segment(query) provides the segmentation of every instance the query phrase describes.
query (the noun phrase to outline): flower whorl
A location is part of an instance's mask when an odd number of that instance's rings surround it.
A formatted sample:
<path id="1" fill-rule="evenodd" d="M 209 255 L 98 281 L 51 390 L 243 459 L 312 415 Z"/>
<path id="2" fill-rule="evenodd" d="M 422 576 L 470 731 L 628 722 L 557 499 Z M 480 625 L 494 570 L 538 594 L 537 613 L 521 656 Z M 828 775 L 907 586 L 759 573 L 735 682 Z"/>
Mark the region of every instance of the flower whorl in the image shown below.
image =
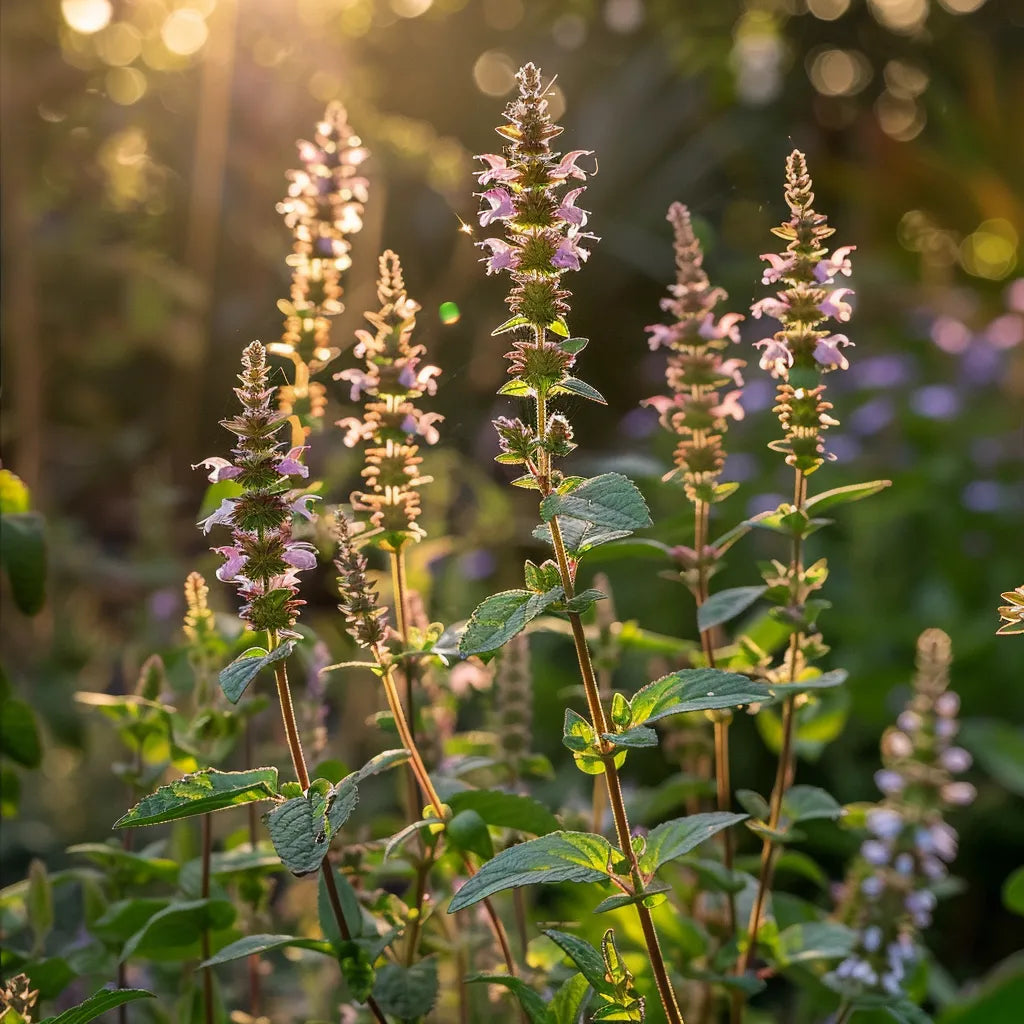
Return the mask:
<path id="1" fill-rule="evenodd" d="M 760 257 L 769 264 L 763 275 L 763 284 L 783 283 L 783 289 L 751 306 L 754 318 L 766 316 L 779 320 L 784 327 L 773 335 L 754 344 L 761 350 L 760 366 L 780 381 L 775 411 L 787 435 L 768 446 L 787 455 L 787 463 L 807 474 L 816 470 L 825 458 L 823 431 L 838 423 L 828 413 L 832 406 L 823 397 L 822 375 L 834 369 L 846 369 L 849 365 L 842 350 L 853 344 L 844 334 L 833 334 L 820 326 L 827 320 L 848 321 L 853 311 L 846 297 L 852 294 L 851 288 L 833 288 L 837 275 L 851 275 L 849 255 L 855 246 L 840 247 L 830 255 L 823 241 L 834 233 L 825 216 L 812 210 L 814 196 L 804 154 L 796 150 L 787 158 L 785 195 L 792 217 L 772 232 L 789 242 L 783 254 L 767 253 Z"/>
<path id="2" fill-rule="evenodd" d="M 388 628 L 386 610 L 379 605 L 375 589 L 366 577 L 367 560 L 354 546 L 350 521 L 340 512 L 334 520 L 335 535 L 338 542 L 338 551 L 334 564 L 339 574 L 338 581 L 340 601 L 339 607 L 349 624 L 347 631 L 360 646 L 368 649 L 376 647 L 386 639 Z"/>
<path id="3" fill-rule="evenodd" d="M 270 352 L 291 358 L 296 368 L 294 383 L 279 389 L 279 406 L 286 414 L 312 419 L 322 418 L 326 402 L 325 386 L 310 378 L 338 356 L 340 349 L 330 344 L 330 318 L 343 310 L 341 276 L 351 265 L 349 236 L 361 230 L 363 206 L 368 196 L 368 181 L 359 174 L 359 168 L 369 153 L 349 125 L 345 108 L 338 102 L 329 103 L 312 141 L 300 140 L 297 145 L 302 166 L 287 173 L 290 183 L 287 197 L 276 207 L 293 233 L 293 250 L 287 261 L 292 270 L 291 299 L 278 304 L 285 317 L 282 340 L 269 346 Z"/>
<path id="4" fill-rule="evenodd" d="M 665 479 L 680 478 L 690 500 L 711 503 L 719 499 L 715 487 L 725 462 L 722 440 L 730 418 L 741 420 L 744 411 L 739 403 L 743 382 L 740 370 L 746 363 L 738 358 L 723 359 L 722 354 L 730 343 L 739 342 L 738 323 L 743 317 L 729 312 L 716 319 L 714 308 L 727 297 L 723 290 L 712 286 L 703 268 L 703 252 L 692 228 L 689 210 L 681 203 L 672 203 L 666 218 L 674 227 L 677 280 L 669 289 L 671 295 L 661 300 L 661 308 L 676 318 L 674 323 L 647 326 L 651 350 L 666 346 L 670 351 L 665 376 L 673 394 L 644 400 L 643 404 L 657 409 L 663 427 L 681 438 L 674 452 L 675 469 Z M 720 391 L 729 385 L 734 387 L 723 396 Z"/>
<path id="5" fill-rule="evenodd" d="M 306 477 L 309 470 L 298 461 L 305 449 L 297 446 L 282 454 L 277 436 L 284 425 L 284 414 L 270 409 L 275 389 L 268 387 L 266 349 L 255 341 L 242 352 L 241 387 L 234 389 L 242 405 L 242 413 L 220 424 L 237 436 L 233 462 L 214 456 L 197 463 L 210 470 L 209 481 L 235 480 L 242 490 L 240 496 L 224 499 L 218 509 L 199 524 L 205 534 L 217 523 L 231 527 L 233 544 L 212 549 L 226 559 L 215 575 L 223 582 L 235 582 L 245 603 L 239 615 L 254 630 L 289 631 L 303 602 L 297 599 L 297 572 L 316 566 L 314 545 L 292 539 L 292 517 L 313 518 L 308 506 L 315 496 L 293 490 L 291 476 Z"/>
<path id="6" fill-rule="evenodd" d="M 352 493 L 353 508 L 371 513 L 372 534 L 380 537 L 383 545 L 397 551 L 404 543 L 421 539 L 425 534 L 416 521 L 420 513 L 419 487 L 431 479 L 420 474 L 419 440 L 432 445 L 440 438 L 436 426 L 443 418 L 440 414 L 423 412 L 414 403 L 424 395 L 435 395 L 440 368 L 422 362 L 425 346 L 410 344 L 419 305 L 407 296 L 399 256 L 389 249 L 380 258 L 378 287 L 379 311 L 364 314 L 376 333 L 360 329 L 354 355 L 365 359 L 365 369 L 349 368 L 334 376 L 351 384 L 351 399 L 357 402 L 364 393 L 367 397 L 363 418 L 348 417 L 337 422 L 346 432 L 344 443 L 350 447 L 362 441 L 369 442 L 365 455 L 366 464 L 362 472 L 367 490 Z"/>

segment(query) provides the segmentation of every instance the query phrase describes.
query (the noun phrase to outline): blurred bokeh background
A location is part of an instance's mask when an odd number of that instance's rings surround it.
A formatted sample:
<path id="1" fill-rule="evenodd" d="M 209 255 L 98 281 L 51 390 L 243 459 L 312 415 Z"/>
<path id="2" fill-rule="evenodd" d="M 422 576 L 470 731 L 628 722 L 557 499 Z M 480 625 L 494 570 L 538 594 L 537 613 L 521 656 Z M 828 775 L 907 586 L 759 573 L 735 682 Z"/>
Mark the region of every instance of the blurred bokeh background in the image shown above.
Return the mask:
<path id="1" fill-rule="evenodd" d="M 888 476 L 894 487 L 841 513 L 813 542 L 832 567 L 822 625 L 833 666 L 851 671 L 846 702 L 834 710 L 834 742 L 807 774 L 846 800 L 872 799 L 878 735 L 904 697 L 917 633 L 935 625 L 952 635 L 979 800 L 961 815 L 963 891 L 939 913 L 936 944 L 957 982 L 978 975 L 1020 944 L 998 891 L 1024 849 L 1024 645 L 995 634 L 999 593 L 1024 583 L 1024 240 L 1024 6 L 1016 0 L 57 0 L 4 0 L 2 34 L 4 464 L 24 479 L 47 523 L 51 563 L 47 609 L 32 621 L 4 602 L 4 664 L 16 690 L 35 705 L 45 721 L 43 767 L 21 781 L 36 796 L 4 833 L 3 882 L 19 878 L 32 855 L 58 863 L 64 844 L 102 837 L 123 800 L 108 777 L 110 754 L 71 698 L 76 689 L 124 690 L 147 654 L 178 636 L 185 572 L 215 565 L 194 525 L 206 483 L 189 465 L 228 446 L 218 422 L 234 407 L 230 389 L 242 346 L 280 337 L 290 237 L 277 211 L 298 138 L 309 137 L 328 100 L 340 99 L 369 150 L 370 197 L 332 338 L 345 348 L 373 300 L 377 252 L 388 246 L 402 254 L 410 293 L 423 304 L 418 336 L 445 371 L 434 407 L 447 416 L 441 444 L 427 459 L 438 481 L 424 496 L 428 540 L 415 555 L 414 582 L 431 591 L 435 619 L 463 620 L 484 592 L 516 585 L 534 511 L 530 495 L 508 489 L 488 420 L 514 407 L 493 394 L 504 379 L 503 345 L 489 333 L 504 317 L 502 282 L 486 277 L 461 222 L 476 224 L 472 155 L 499 145 L 493 130 L 524 60 L 554 76 L 552 110 L 566 127 L 560 149 L 595 149 L 601 168 L 586 196 L 599 242 L 584 272 L 573 276 L 573 332 L 592 338 L 579 371 L 608 397 L 608 408 L 573 406 L 582 469 L 619 468 L 635 477 L 655 510 L 655 537 L 680 544 L 688 527 L 679 494 L 660 484 L 672 443 L 638 401 L 662 390 L 662 355 L 649 353 L 644 334 L 673 271 L 668 203 L 689 203 L 707 250 L 706 267 L 739 312 L 764 294 L 758 254 L 777 247 L 768 231 L 783 218 L 783 158 L 795 146 L 805 151 L 837 244 L 856 244 L 851 370 L 829 377 L 840 426 L 814 489 Z M 788 489 L 788 470 L 773 452 L 772 385 L 747 352 L 746 419 L 731 434 L 726 477 L 743 485 L 717 512 L 723 527 L 775 504 Z M 690 598 L 646 563 L 608 562 L 620 616 L 667 633 L 692 634 Z M 357 460 L 331 428 L 313 438 L 310 460 L 336 502 L 357 484 Z M 720 585 L 756 583 L 754 560 L 778 553 L 769 534 L 736 547 Z M 738 784 L 755 783 L 768 758 L 752 728 L 738 744 Z M 540 677 L 539 722 L 557 713 L 557 650 Z M 314 615 L 331 613 L 328 573 L 307 593 Z M 346 388 L 332 385 L 328 423 L 348 412 Z M 213 598 L 230 612 L 227 589 Z"/>

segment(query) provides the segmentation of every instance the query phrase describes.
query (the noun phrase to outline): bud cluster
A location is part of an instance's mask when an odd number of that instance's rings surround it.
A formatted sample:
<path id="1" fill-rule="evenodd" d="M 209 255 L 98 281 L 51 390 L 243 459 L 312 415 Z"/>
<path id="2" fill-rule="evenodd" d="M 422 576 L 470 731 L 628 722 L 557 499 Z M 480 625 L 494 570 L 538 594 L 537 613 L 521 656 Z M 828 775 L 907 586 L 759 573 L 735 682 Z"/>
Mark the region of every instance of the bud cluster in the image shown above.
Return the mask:
<path id="1" fill-rule="evenodd" d="M 287 172 L 290 183 L 287 197 L 276 207 L 293 233 L 293 250 L 287 261 L 292 270 L 291 300 L 278 303 L 286 317 L 281 341 L 270 346 L 270 352 L 291 358 L 295 366 L 295 383 L 281 388 L 278 396 L 279 406 L 286 414 L 315 419 L 322 418 L 327 398 L 323 384 L 309 379 L 334 359 L 341 350 L 330 345 L 330 318 L 342 311 L 340 275 L 351 266 L 349 236 L 361 230 L 363 207 L 368 195 L 368 183 L 358 170 L 369 154 L 348 123 L 346 111 L 339 102 L 329 104 L 312 141 L 300 140 L 297 146 L 302 167 Z"/>
<path id="2" fill-rule="evenodd" d="M 1008 603 L 998 609 L 1002 623 L 996 635 L 1007 635 L 1024 633 L 1024 585 L 1013 590 L 1001 594 L 1002 599 Z"/>
<path id="3" fill-rule="evenodd" d="M 213 456 L 198 464 L 210 470 L 209 481 L 235 480 L 243 491 L 239 496 L 224 499 L 218 509 L 199 524 L 206 534 L 218 523 L 232 528 L 232 544 L 212 549 L 226 559 L 215 575 L 223 582 L 235 582 L 245 603 L 239 615 L 254 630 L 289 631 L 303 602 L 296 598 L 299 571 L 315 567 L 316 556 L 313 544 L 292 539 L 292 521 L 295 514 L 311 520 L 309 504 L 316 496 L 294 490 L 291 477 L 306 477 L 309 471 L 299 460 L 305 448 L 295 446 L 283 454 L 276 438 L 285 422 L 283 413 L 270 409 L 275 389 L 268 387 L 266 349 L 255 341 L 242 354 L 241 387 L 234 389 L 242 405 L 242 413 L 220 424 L 237 436 L 233 462 Z"/>
<path id="4" fill-rule="evenodd" d="M 349 624 L 347 630 L 360 646 L 370 649 L 385 641 L 388 632 L 387 613 L 379 604 L 376 592 L 366 576 L 367 560 L 355 547 L 349 520 L 340 512 L 334 522 L 338 548 L 334 564 L 339 574 L 338 583 L 340 600 L 339 607 Z"/>
<path id="5" fill-rule="evenodd" d="M 399 256 L 389 249 L 380 258 L 378 287 L 379 311 L 364 314 L 376 331 L 358 330 L 355 356 L 365 359 L 365 369 L 349 368 L 334 376 L 351 384 L 350 399 L 357 402 L 365 393 L 364 417 L 346 417 L 336 424 L 346 431 L 344 442 L 349 448 L 360 442 L 369 442 L 362 474 L 367 490 L 352 494 L 353 508 L 371 513 L 372 532 L 363 536 L 378 536 L 385 547 L 398 551 L 405 542 L 419 540 L 425 533 L 416 521 L 420 513 L 419 487 L 431 479 L 420 474 L 419 440 L 432 445 L 440 438 L 436 425 L 444 418 L 439 414 L 423 412 L 414 404 L 421 396 L 435 394 L 440 368 L 422 362 L 425 346 L 410 344 L 419 305 L 407 296 Z"/>
<path id="6" fill-rule="evenodd" d="M 732 312 L 716 318 L 715 307 L 728 296 L 721 288 L 712 287 L 703 268 L 703 251 L 693 232 L 689 210 L 683 204 L 673 203 L 666 215 L 674 230 L 677 280 L 669 289 L 671 295 L 661 300 L 661 308 L 674 317 L 674 323 L 648 326 L 650 349 L 669 348 L 666 378 L 673 395 L 653 397 L 642 403 L 657 410 L 663 427 L 681 438 L 674 452 L 675 469 L 665 479 L 681 479 L 689 500 L 713 503 L 718 497 L 715 486 L 723 468 L 725 456 L 722 443 L 729 419 L 742 420 L 743 410 L 739 400 L 744 382 L 740 372 L 745 362 L 736 358 L 723 359 L 723 353 L 730 343 L 739 342 L 738 322 L 744 318 Z M 733 387 L 723 395 L 722 388 Z"/>
<path id="7" fill-rule="evenodd" d="M 520 633 L 505 646 L 498 661 L 494 682 L 496 698 L 496 730 L 502 762 L 508 767 L 512 780 L 518 780 L 523 773 L 524 762 L 531 754 L 533 715 L 533 682 L 530 664 L 529 641 L 525 633 Z"/>
<path id="8" fill-rule="evenodd" d="M 952 744 L 958 728 L 959 697 L 947 688 L 951 649 L 947 634 L 930 628 L 919 639 L 914 694 L 892 728 L 883 735 L 881 747 L 883 767 L 874 778 L 886 799 L 867 814 L 868 835 L 844 885 L 840 914 L 858 933 L 854 949 L 827 978 L 831 985 L 849 996 L 873 990 L 896 996 L 905 991 L 908 977 L 921 956 L 915 945 L 915 934 L 929 927 L 936 902 L 935 887 L 942 882 L 957 851 L 957 832 L 942 818 L 945 808 L 969 804 L 976 794 L 973 785 L 952 778 L 970 767 L 972 759 L 966 750 Z"/>
<path id="9" fill-rule="evenodd" d="M 780 380 L 776 412 L 787 435 L 769 446 L 787 455 L 787 463 L 807 474 L 818 468 L 826 456 L 822 433 L 838 422 L 828 414 L 832 405 L 823 399 L 825 387 L 820 378 L 827 372 L 849 367 L 843 349 L 853 344 L 844 334 L 834 334 L 821 326 L 830 319 L 843 323 L 850 319 L 852 311 L 848 298 L 852 289 L 834 286 L 838 275 L 851 275 L 849 254 L 855 247 L 844 245 L 830 254 L 823 241 L 834 233 L 825 216 L 812 210 L 814 196 L 803 153 L 795 150 L 787 160 L 785 195 L 792 217 L 772 232 L 789 242 L 783 254 L 767 253 L 760 257 L 768 263 L 761 280 L 767 285 L 780 283 L 785 287 L 751 307 L 753 317 L 767 316 L 782 322 L 782 330 L 754 344 L 761 350 L 760 366 Z"/>

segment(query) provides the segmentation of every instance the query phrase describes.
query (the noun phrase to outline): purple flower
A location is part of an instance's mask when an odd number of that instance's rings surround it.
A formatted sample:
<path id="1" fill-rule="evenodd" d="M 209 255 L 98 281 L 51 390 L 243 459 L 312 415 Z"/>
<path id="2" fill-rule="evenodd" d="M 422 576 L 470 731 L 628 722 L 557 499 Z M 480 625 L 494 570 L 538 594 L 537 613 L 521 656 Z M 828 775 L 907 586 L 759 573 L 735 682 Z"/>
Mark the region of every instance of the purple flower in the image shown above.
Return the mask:
<path id="1" fill-rule="evenodd" d="M 212 549 L 216 553 L 221 554 L 226 560 L 216 573 L 217 578 L 223 582 L 230 582 L 241 575 L 247 561 L 247 557 L 238 545 L 217 547 Z"/>
<path id="2" fill-rule="evenodd" d="M 191 466 L 193 470 L 201 466 L 212 470 L 208 477 L 211 484 L 236 477 L 244 471 L 240 467 L 236 467 L 226 459 L 214 456 L 205 459 L 198 463 Z"/>
<path id="3" fill-rule="evenodd" d="M 819 303 L 818 308 L 824 316 L 835 319 L 842 323 L 850 320 L 852 313 L 852 306 L 844 300 L 844 296 L 854 292 L 849 288 L 840 288 L 832 291 Z"/>
<path id="4" fill-rule="evenodd" d="M 516 246 L 510 244 L 501 239 L 491 237 L 476 244 L 480 247 L 486 247 L 490 248 L 492 255 L 486 259 L 486 271 L 488 275 L 507 269 L 512 270 L 518 267 L 521 254 L 521 250 Z"/>
<path id="5" fill-rule="evenodd" d="M 740 339 L 738 325 L 744 318 L 741 314 L 727 313 L 716 322 L 713 314 L 709 312 L 704 317 L 698 330 L 699 335 L 706 340 L 728 340 L 734 343 L 738 343 Z"/>
<path id="6" fill-rule="evenodd" d="M 682 331 L 686 324 L 680 321 L 670 325 L 662 324 L 655 324 L 645 327 L 645 331 L 650 335 L 648 341 L 651 351 L 655 351 L 660 347 L 670 347 L 679 340 Z"/>
<path id="7" fill-rule="evenodd" d="M 348 368 L 335 375 L 336 380 L 346 380 L 351 383 L 350 400 L 354 402 L 359 401 L 362 392 L 376 388 L 379 382 L 379 378 L 357 368 Z"/>
<path id="8" fill-rule="evenodd" d="M 576 199 L 585 191 L 585 186 L 566 192 L 561 204 L 556 211 L 556 216 L 569 223 L 581 226 L 586 225 L 588 212 L 575 206 Z"/>
<path id="9" fill-rule="evenodd" d="M 786 343 L 775 338 L 767 338 L 753 344 L 755 348 L 762 348 L 763 350 L 759 363 L 760 367 L 768 371 L 775 377 L 783 377 L 788 369 L 793 363 L 793 355 Z"/>
<path id="10" fill-rule="evenodd" d="M 514 182 L 520 177 L 520 173 L 516 168 L 508 166 L 506 158 L 500 155 L 488 154 L 480 154 L 474 158 L 488 163 L 488 168 L 478 173 L 478 180 L 481 185 L 485 185 L 491 182 Z"/>
<path id="11" fill-rule="evenodd" d="M 307 467 L 298 461 L 304 451 L 308 450 L 308 446 L 297 446 L 290 449 L 288 453 L 277 463 L 276 468 L 277 472 L 283 476 L 289 476 L 296 475 L 304 478 L 308 477 L 309 471 Z"/>
<path id="12" fill-rule="evenodd" d="M 855 251 L 856 247 L 851 245 L 838 248 L 826 259 L 819 261 L 814 270 L 814 275 L 818 282 L 823 284 L 832 282 L 837 274 L 842 274 L 849 277 L 852 272 L 852 266 L 848 256 L 850 252 Z M 771 282 L 765 281 L 766 284 Z"/>
<path id="13" fill-rule="evenodd" d="M 891 839 L 898 835 L 903 826 L 903 818 L 896 810 L 889 808 L 874 808 L 867 814 L 867 826 L 872 833 L 882 839 Z"/>
<path id="14" fill-rule="evenodd" d="M 232 525 L 232 519 L 234 507 L 236 499 L 226 498 L 221 503 L 217 510 L 205 519 L 196 524 L 202 529 L 204 534 L 208 534 L 214 525 L 222 524 L 225 525 Z"/>
<path id="15" fill-rule="evenodd" d="M 586 180 L 587 172 L 576 166 L 578 159 L 583 156 L 593 155 L 593 151 L 578 150 L 569 152 L 562 157 L 558 165 L 550 171 L 549 176 L 552 180 L 561 180 L 571 178 Z"/>
<path id="16" fill-rule="evenodd" d="M 487 191 L 481 195 L 490 205 L 490 209 L 481 212 L 479 216 L 479 222 L 481 226 L 486 226 L 496 220 L 506 219 L 514 215 L 515 211 L 510 193 L 505 188 L 496 188 Z"/>
<path id="17" fill-rule="evenodd" d="M 291 541 L 286 545 L 283 557 L 284 561 L 298 570 L 313 569 L 316 565 L 316 548 L 309 542 Z"/>
<path id="18" fill-rule="evenodd" d="M 770 285 L 779 281 L 782 276 L 793 269 L 796 257 L 792 254 L 785 256 L 773 253 L 760 254 L 760 259 L 769 262 L 770 266 L 763 271 L 762 284 Z"/>
<path id="19" fill-rule="evenodd" d="M 816 361 L 827 369 L 839 368 L 845 370 L 849 365 L 848 361 L 839 349 L 839 345 L 845 347 L 853 344 L 845 335 L 836 334 L 818 339 L 813 354 Z"/>
<path id="20" fill-rule="evenodd" d="M 789 303 L 783 296 L 769 296 L 754 303 L 751 308 L 751 313 L 754 318 L 760 318 L 764 315 L 781 320 L 790 309 Z"/>
<path id="21" fill-rule="evenodd" d="M 589 256 L 589 250 L 579 247 L 578 240 L 584 238 L 591 238 L 595 236 L 585 233 L 580 233 L 571 229 L 569 234 L 561 239 L 551 260 L 552 266 L 564 270 L 579 271 L 581 261 L 585 262 Z"/>
<path id="22" fill-rule="evenodd" d="M 289 503 L 288 507 L 293 515 L 299 515 L 308 520 L 312 520 L 313 515 L 307 504 L 315 501 L 320 500 L 320 496 L 312 494 L 303 494 Z"/>

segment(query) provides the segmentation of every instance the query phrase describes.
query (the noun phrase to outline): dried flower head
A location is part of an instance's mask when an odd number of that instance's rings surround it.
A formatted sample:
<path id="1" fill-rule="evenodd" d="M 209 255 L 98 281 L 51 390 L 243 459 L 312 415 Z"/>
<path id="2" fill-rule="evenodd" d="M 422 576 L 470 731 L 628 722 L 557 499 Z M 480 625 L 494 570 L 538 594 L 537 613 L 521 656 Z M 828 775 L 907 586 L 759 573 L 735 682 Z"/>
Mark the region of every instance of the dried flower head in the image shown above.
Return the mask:
<path id="1" fill-rule="evenodd" d="M 521 778 L 525 762 L 531 754 L 533 715 L 533 683 L 530 665 L 529 642 L 526 633 L 520 633 L 505 646 L 498 661 L 494 682 L 496 698 L 495 730 L 497 734 L 502 762 L 506 765 L 513 780 Z"/>
<path id="2" fill-rule="evenodd" d="M 368 442 L 365 467 L 362 471 L 366 489 L 352 494 L 353 508 L 369 512 L 373 530 L 363 537 L 377 536 L 383 546 L 395 550 L 426 535 L 417 522 L 420 511 L 419 487 L 431 479 L 420 473 L 419 441 L 433 445 L 439 438 L 436 424 L 444 418 L 439 414 L 423 412 L 415 403 L 424 395 L 435 395 L 440 368 L 422 362 L 425 346 L 410 344 L 419 305 L 407 296 L 399 257 L 389 249 L 380 258 L 380 275 L 378 285 L 379 311 L 364 314 L 376 331 L 360 330 L 354 353 L 365 360 L 365 369 L 349 368 L 334 376 L 350 383 L 353 402 L 366 395 L 363 418 L 348 417 L 337 422 L 346 432 L 344 443 L 350 447 L 361 441 Z"/>
<path id="3" fill-rule="evenodd" d="M 330 318 L 343 311 L 341 275 L 351 266 L 349 237 L 361 230 L 363 209 L 368 195 L 368 181 L 359 172 L 368 152 L 349 124 L 344 106 L 334 101 L 327 108 L 312 141 L 300 140 L 297 144 L 301 167 L 288 172 L 288 196 L 276 207 L 293 234 L 293 250 L 287 261 L 293 273 L 289 300 L 278 303 L 285 318 L 282 340 L 268 347 L 271 353 L 289 357 L 295 365 L 295 382 L 279 390 L 279 409 L 306 422 L 322 417 L 327 398 L 324 386 L 311 378 L 337 356 L 341 350 L 330 343 Z"/>
<path id="4" fill-rule="evenodd" d="M 339 574 L 338 583 L 340 600 L 339 607 L 349 624 L 347 630 L 360 646 L 370 649 L 375 648 L 386 639 L 388 631 L 386 610 L 379 605 L 376 592 L 366 576 L 367 563 L 365 557 L 355 548 L 350 521 L 340 512 L 334 520 L 334 530 L 338 545 L 338 552 L 334 564 Z"/>
<path id="5" fill-rule="evenodd" d="M 299 461 L 305 448 L 294 447 L 284 453 L 277 436 L 284 425 L 283 414 L 270 408 L 275 389 L 269 387 L 265 348 L 257 341 L 242 352 L 241 387 L 234 389 L 242 405 L 242 413 L 220 424 L 237 436 L 233 462 L 213 456 L 198 464 L 210 470 L 210 482 L 232 479 L 242 488 L 241 496 L 224 499 L 218 509 L 199 524 L 206 534 L 218 523 L 232 528 L 232 544 L 212 549 L 226 559 L 215 575 L 224 582 L 235 582 L 245 603 L 239 615 L 254 630 L 289 631 L 303 602 L 297 599 L 298 572 L 316 566 L 314 545 L 291 538 L 293 517 L 313 518 L 308 506 L 316 497 L 294 489 L 292 478 L 308 476 L 308 469 Z"/>
<path id="6" fill-rule="evenodd" d="M 847 996 L 874 990 L 898 997 L 920 956 L 914 937 L 929 926 L 936 901 L 935 891 L 957 853 L 957 832 L 943 819 L 945 809 L 970 803 L 976 794 L 972 784 L 952 778 L 970 768 L 971 756 L 953 743 L 958 727 L 959 697 L 947 688 L 952 649 L 947 634 L 931 628 L 919 638 L 914 694 L 892 728 L 883 735 L 881 746 L 883 768 L 875 774 L 876 783 L 886 798 L 867 815 L 868 835 L 844 884 L 840 915 L 857 933 L 855 948 L 825 980 Z"/>
<path id="7" fill-rule="evenodd" d="M 760 257 L 768 263 L 763 275 L 763 284 L 781 284 L 785 287 L 751 306 L 752 316 L 778 319 L 784 326 L 771 337 L 754 343 L 761 351 L 760 366 L 779 380 L 777 412 L 786 437 L 770 444 L 773 449 L 786 454 L 788 463 L 806 474 L 816 469 L 825 458 L 823 431 L 837 423 L 827 412 L 832 406 L 823 399 L 824 386 L 820 378 L 830 371 L 849 367 L 843 350 L 853 344 L 846 335 L 832 333 L 821 326 L 829 319 L 844 323 L 851 318 L 852 308 L 847 298 L 853 290 L 835 286 L 837 276 L 852 274 L 849 254 L 856 247 L 844 245 L 830 254 L 823 242 L 834 233 L 825 216 L 812 209 L 814 194 L 804 155 L 796 150 L 787 159 L 785 196 L 792 217 L 772 232 L 789 242 L 782 254 L 768 253 Z"/>
<path id="8" fill-rule="evenodd" d="M 722 443 L 730 419 L 741 419 L 744 411 L 739 403 L 743 382 L 740 370 L 746 364 L 738 358 L 723 359 L 723 352 L 739 339 L 740 314 L 728 313 L 716 318 L 715 307 L 728 296 L 723 290 L 712 286 L 703 268 L 703 252 L 693 230 L 688 208 L 674 202 L 666 215 L 674 230 L 677 278 L 660 306 L 674 317 L 674 323 L 647 326 L 651 350 L 664 346 L 670 350 L 665 377 L 673 394 L 651 398 L 642 403 L 658 410 L 662 426 L 680 438 L 674 454 L 675 469 L 665 477 L 681 479 L 689 500 L 712 503 L 722 495 L 715 488 L 726 459 Z"/>
<path id="9" fill-rule="evenodd" d="M 0 988 L 0 1011 L 13 1011 L 13 1020 L 27 1024 L 32 1024 L 32 1012 L 36 1006 L 39 994 L 38 990 L 32 989 L 29 977 L 23 972 L 8 979 Z M 6 1018 L 6 1012 L 0 1015 Z"/>
<path id="10" fill-rule="evenodd" d="M 1013 590 L 1001 594 L 1002 599 L 1008 603 L 998 609 L 1001 619 L 1003 623 L 997 631 L 997 635 L 1011 635 L 1024 633 L 1024 585 Z"/>

